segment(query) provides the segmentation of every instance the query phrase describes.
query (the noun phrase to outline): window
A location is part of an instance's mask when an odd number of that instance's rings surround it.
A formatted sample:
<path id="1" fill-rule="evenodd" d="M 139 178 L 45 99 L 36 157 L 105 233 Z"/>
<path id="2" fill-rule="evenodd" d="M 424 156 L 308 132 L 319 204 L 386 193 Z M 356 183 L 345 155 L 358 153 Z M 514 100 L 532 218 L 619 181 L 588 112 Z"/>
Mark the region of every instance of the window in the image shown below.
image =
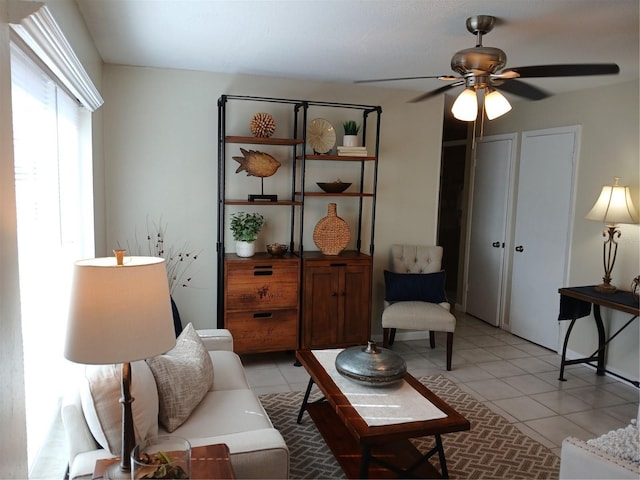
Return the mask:
<path id="1" fill-rule="evenodd" d="M 72 267 L 75 260 L 93 256 L 93 209 L 91 156 L 84 155 L 84 146 L 90 137 L 90 113 L 84 109 L 22 50 L 12 42 L 11 50 L 13 128 L 21 308 L 25 373 L 28 456 L 31 470 L 58 412 L 60 400 L 65 388 L 66 370 L 75 367 L 64 359 L 63 352 Z"/>

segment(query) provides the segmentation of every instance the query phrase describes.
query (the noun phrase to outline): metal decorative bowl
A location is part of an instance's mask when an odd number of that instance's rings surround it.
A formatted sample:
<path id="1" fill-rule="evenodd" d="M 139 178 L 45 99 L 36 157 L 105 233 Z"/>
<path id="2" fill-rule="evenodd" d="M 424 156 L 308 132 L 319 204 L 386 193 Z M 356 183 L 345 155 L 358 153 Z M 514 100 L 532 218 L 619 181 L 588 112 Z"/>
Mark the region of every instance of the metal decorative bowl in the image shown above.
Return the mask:
<path id="1" fill-rule="evenodd" d="M 321 189 L 327 193 L 341 193 L 351 186 L 351 183 L 340 182 L 339 180 L 334 182 L 317 182 L 317 184 Z"/>
<path id="2" fill-rule="evenodd" d="M 272 243 L 274 244 L 268 244 L 267 247 L 267 252 L 271 255 L 275 257 L 280 257 L 284 256 L 287 252 L 288 250 L 288 246 L 284 244 L 276 243 Z"/>
<path id="3" fill-rule="evenodd" d="M 368 386 L 388 386 L 400 381 L 407 369 L 405 360 L 402 357 L 388 349 L 379 347 L 373 341 L 369 341 L 367 346 L 356 346 L 345 349 L 336 357 L 335 364 L 337 370 L 340 374 L 357 383 Z"/>

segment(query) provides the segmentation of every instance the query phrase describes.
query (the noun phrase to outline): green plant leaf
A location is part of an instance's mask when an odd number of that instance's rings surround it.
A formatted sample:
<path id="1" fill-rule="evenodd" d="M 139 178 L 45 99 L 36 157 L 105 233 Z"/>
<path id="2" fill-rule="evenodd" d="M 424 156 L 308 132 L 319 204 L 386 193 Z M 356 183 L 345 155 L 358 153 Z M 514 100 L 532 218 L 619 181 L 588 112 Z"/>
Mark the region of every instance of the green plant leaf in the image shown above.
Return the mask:
<path id="1" fill-rule="evenodd" d="M 234 240 L 251 242 L 256 240 L 258 234 L 264 225 L 265 221 L 263 216 L 257 213 L 238 212 L 232 215 L 231 218 L 230 227 Z"/>

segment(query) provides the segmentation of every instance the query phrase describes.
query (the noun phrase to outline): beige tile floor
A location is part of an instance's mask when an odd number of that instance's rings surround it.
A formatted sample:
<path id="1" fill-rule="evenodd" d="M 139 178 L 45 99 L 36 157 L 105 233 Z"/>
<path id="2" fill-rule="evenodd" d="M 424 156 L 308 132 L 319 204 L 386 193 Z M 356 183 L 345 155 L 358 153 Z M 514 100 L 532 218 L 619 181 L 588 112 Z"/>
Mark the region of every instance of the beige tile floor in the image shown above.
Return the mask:
<path id="1" fill-rule="evenodd" d="M 559 455 L 562 440 L 569 435 L 587 439 L 627 425 L 637 414 L 640 389 L 609 376 L 599 377 L 592 368 L 582 365 L 568 366 L 565 371 L 566 383 L 558 380 L 560 360 L 559 355 L 464 314 L 457 313 L 458 321 L 455 334 L 452 372 L 445 371 L 444 336 L 437 336 L 436 349 L 429 349 L 428 340 L 396 341 L 392 348 L 405 358 L 410 373 L 416 377 L 435 374 L 443 374 L 458 384 L 460 388 L 473 396 L 530 436 L 550 448 Z M 251 387 L 259 394 L 305 390 L 309 378 L 304 368 L 294 366 L 294 353 L 243 355 L 242 359 Z"/>

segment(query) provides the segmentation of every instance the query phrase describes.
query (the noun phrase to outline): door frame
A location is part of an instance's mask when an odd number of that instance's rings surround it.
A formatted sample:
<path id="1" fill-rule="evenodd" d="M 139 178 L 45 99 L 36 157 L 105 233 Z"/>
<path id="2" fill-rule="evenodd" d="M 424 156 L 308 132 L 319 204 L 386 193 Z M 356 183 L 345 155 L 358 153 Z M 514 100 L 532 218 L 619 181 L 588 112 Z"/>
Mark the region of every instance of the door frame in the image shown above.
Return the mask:
<path id="1" fill-rule="evenodd" d="M 512 256 L 508 254 L 512 249 L 514 229 L 514 194 L 519 162 L 520 136 L 515 132 L 486 136 L 476 140 L 476 142 L 501 141 L 506 140 L 511 141 L 510 163 L 508 181 L 506 186 L 505 239 L 505 244 L 500 283 L 500 298 L 498 327 L 503 329 L 505 318 L 505 313 L 507 306 L 507 288 L 510 275 Z M 473 144 L 471 157 L 469 179 L 469 188 L 467 200 L 467 219 L 465 233 L 465 245 L 462 308 L 466 313 L 467 303 L 469 268 L 469 255 L 471 244 L 471 236 L 473 216 L 473 204 L 476 168 L 476 144 Z"/>

